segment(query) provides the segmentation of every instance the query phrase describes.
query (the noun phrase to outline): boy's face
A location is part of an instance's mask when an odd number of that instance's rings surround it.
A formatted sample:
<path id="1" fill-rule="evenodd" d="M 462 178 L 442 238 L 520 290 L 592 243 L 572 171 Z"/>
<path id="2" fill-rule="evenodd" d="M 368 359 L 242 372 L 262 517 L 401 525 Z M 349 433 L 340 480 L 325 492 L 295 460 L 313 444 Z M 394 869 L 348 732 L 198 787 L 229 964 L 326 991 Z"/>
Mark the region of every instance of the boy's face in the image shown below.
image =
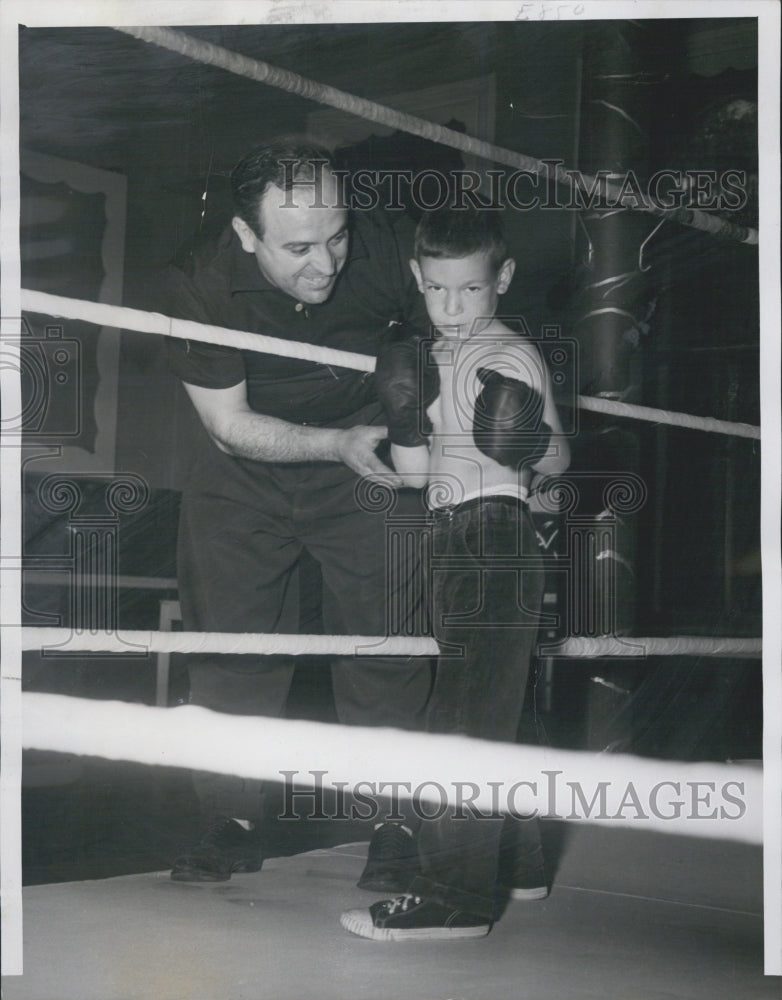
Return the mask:
<path id="1" fill-rule="evenodd" d="M 515 262 L 509 258 L 496 271 L 487 253 L 479 252 L 463 258 L 436 258 L 423 256 L 418 260 L 411 260 L 410 265 L 420 290 L 424 295 L 429 318 L 433 324 L 445 337 L 469 337 L 487 327 L 495 313 L 499 295 L 506 291 L 514 272 Z"/>

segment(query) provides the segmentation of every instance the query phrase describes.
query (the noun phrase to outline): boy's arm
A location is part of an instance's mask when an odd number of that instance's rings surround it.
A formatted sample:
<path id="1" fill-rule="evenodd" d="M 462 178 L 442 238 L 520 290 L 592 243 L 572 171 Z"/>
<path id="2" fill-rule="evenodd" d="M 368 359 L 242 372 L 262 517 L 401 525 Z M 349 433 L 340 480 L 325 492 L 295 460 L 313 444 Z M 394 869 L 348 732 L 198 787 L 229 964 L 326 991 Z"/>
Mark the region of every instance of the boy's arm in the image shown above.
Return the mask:
<path id="1" fill-rule="evenodd" d="M 391 444 L 391 459 L 395 470 L 406 486 L 422 489 L 428 481 L 430 457 L 429 446 L 425 444 L 409 447 Z"/>
<path id="2" fill-rule="evenodd" d="M 552 386 L 544 360 L 534 345 L 521 339 L 503 343 L 501 365 L 496 368 L 480 367 L 476 373 L 482 387 L 475 402 L 474 440 L 480 451 L 505 466 L 525 466 L 539 477 L 563 472 L 569 465 L 570 451 L 554 401 Z"/>
<path id="3" fill-rule="evenodd" d="M 436 365 L 431 361 L 428 350 L 431 343 L 420 331 L 405 324 L 394 324 L 388 329 L 379 349 L 374 373 L 378 396 L 384 408 L 389 438 L 392 444 L 409 448 L 426 445 L 433 428 L 425 410 L 439 396 L 439 378 Z"/>
<path id="4" fill-rule="evenodd" d="M 388 332 L 380 347 L 375 370 L 375 379 L 379 398 L 384 407 L 394 467 L 406 486 L 421 488 L 426 485 L 429 466 L 429 437 L 433 428 L 427 410 L 437 397 L 440 389 L 438 372 L 427 351 L 428 343 L 419 332 L 403 324 L 396 324 Z"/>

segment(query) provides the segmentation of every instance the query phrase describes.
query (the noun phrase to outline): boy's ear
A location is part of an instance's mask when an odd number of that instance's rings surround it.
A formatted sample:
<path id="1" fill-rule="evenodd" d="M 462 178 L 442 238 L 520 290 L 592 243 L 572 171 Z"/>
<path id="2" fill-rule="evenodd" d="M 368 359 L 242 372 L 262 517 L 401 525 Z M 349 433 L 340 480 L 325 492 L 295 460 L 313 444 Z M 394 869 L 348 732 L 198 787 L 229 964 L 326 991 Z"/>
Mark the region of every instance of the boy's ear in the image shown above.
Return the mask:
<path id="1" fill-rule="evenodd" d="M 256 235 L 245 221 L 238 216 L 234 216 L 231 223 L 232 227 L 239 238 L 244 252 L 255 253 L 255 243 L 257 239 Z"/>
<path id="2" fill-rule="evenodd" d="M 511 258 L 507 258 L 503 263 L 499 269 L 497 283 L 497 290 L 498 294 L 502 294 L 506 292 L 509 286 L 515 271 L 515 260 Z"/>
<path id="3" fill-rule="evenodd" d="M 424 290 L 423 285 L 423 280 L 420 266 L 417 260 L 414 258 L 409 260 L 409 265 L 416 281 L 419 291 L 423 293 Z"/>

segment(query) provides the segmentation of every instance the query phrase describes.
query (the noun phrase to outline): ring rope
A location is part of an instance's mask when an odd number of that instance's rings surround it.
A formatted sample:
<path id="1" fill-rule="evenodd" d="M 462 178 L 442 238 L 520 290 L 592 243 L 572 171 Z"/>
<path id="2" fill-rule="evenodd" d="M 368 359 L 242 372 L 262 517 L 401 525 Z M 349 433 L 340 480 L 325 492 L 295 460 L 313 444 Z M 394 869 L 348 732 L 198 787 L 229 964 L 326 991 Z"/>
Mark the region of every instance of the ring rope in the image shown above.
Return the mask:
<path id="1" fill-rule="evenodd" d="M 654 423 L 757 440 L 761 437 L 760 427 L 740 422 L 730 422 L 715 418 L 687 414 L 597 397 L 578 396 L 577 401 L 579 408 L 590 411 Z"/>
<path id="2" fill-rule="evenodd" d="M 513 812 L 659 832 L 760 843 L 762 835 L 762 773 L 759 768 L 715 763 L 688 763 L 640 758 L 623 754 L 599 754 L 517 745 L 465 737 L 272 718 L 226 715 L 188 704 L 174 709 L 38 693 L 22 694 L 22 747 L 170 767 L 180 767 L 279 782 L 287 776 L 310 809 L 314 800 L 301 787 L 312 787 L 314 774 L 322 788 L 357 788 L 373 781 L 381 795 L 383 787 L 430 802 L 471 803 L 483 812 Z M 683 800 L 687 807 L 677 811 L 672 800 Z M 605 796 L 605 810 L 596 805 L 601 796 Z"/>
<path id="3" fill-rule="evenodd" d="M 436 641 L 428 637 L 253 633 L 187 632 L 165 632 L 145 630 L 126 630 L 115 632 L 81 632 L 65 628 L 43 627 L 23 627 L 22 632 L 22 649 L 29 650 L 45 648 L 49 654 L 78 651 L 124 653 L 170 653 L 243 655 L 394 656 L 437 656 L 439 651 Z M 605 637 L 571 637 L 543 648 L 542 654 L 572 658 L 621 657 L 667 655 L 759 658 L 763 651 L 761 638 L 703 637 Z"/>
<path id="4" fill-rule="evenodd" d="M 367 355 L 214 326 L 168 317 L 163 314 L 63 297 L 29 289 L 21 289 L 21 307 L 30 312 L 81 320 L 102 326 L 236 347 L 263 353 L 272 353 L 291 358 L 368 372 L 374 371 L 375 358 Z M 578 406 L 586 410 L 662 424 L 753 439 L 760 439 L 760 428 L 752 425 L 663 410 L 596 397 L 578 396 Z"/>
<path id="5" fill-rule="evenodd" d="M 570 636 L 561 642 L 539 650 L 540 656 L 553 655 L 571 658 L 585 658 L 646 656 L 694 656 L 752 658 L 762 658 L 762 639 L 758 637 L 699 637 L 695 636 L 661 637 L 608 636 L 598 637 Z"/>
<path id="6" fill-rule="evenodd" d="M 259 60 L 250 58 L 169 28 L 149 27 L 122 27 L 115 30 L 178 53 L 198 62 L 206 63 L 346 112 L 492 161 L 554 179 L 563 184 L 572 184 L 573 176 L 562 168 L 498 146 L 317 82 Z M 622 193 L 619 186 L 606 181 L 605 189 L 623 208 L 641 211 L 706 232 L 748 244 L 758 244 L 758 231 L 709 214 L 698 209 L 664 209 L 654 204 L 640 192 Z M 581 174 L 581 180 L 591 188 L 596 182 L 595 178 Z"/>
<path id="7" fill-rule="evenodd" d="M 375 365 L 375 357 L 258 334 L 203 324 L 193 321 L 168 317 L 160 313 L 144 311 L 132 308 L 69 298 L 29 289 L 21 289 L 22 310 L 70 319 L 82 320 L 95 325 L 221 345 L 340 367 L 373 372 Z"/>

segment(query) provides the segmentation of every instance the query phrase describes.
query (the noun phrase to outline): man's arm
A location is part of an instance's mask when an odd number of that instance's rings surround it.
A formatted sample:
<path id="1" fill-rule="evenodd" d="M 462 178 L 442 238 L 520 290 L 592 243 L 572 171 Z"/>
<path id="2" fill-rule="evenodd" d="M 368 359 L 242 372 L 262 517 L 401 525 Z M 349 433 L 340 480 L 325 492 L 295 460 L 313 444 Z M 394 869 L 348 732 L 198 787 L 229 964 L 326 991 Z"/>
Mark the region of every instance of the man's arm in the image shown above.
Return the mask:
<path id="1" fill-rule="evenodd" d="M 380 475 L 392 485 L 401 485 L 401 477 L 394 475 L 374 453 L 377 444 L 388 435 L 385 427 L 361 425 L 345 429 L 302 426 L 256 412 L 248 406 L 245 381 L 228 388 L 214 389 L 183 383 L 188 394 L 204 426 L 217 447 L 225 453 L 239 458 L 270 462 L 331 461 L 344 463 L 360 476 Z"/>

